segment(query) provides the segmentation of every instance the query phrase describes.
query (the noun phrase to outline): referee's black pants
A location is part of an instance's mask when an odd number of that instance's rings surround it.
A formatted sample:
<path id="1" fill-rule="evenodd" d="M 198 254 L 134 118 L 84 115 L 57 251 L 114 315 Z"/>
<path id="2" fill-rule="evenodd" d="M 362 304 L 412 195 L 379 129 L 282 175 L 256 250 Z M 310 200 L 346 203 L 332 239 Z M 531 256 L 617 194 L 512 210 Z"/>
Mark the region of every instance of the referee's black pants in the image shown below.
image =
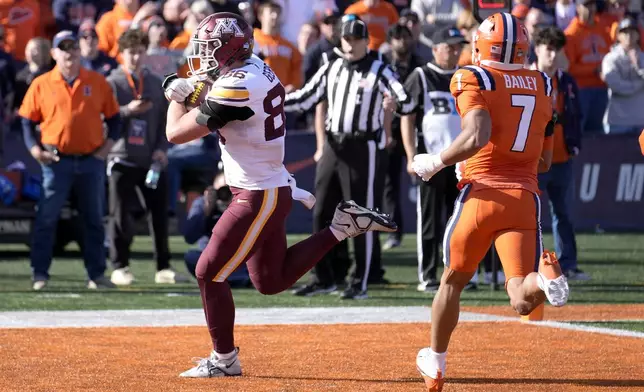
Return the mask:
<path id="1" fill-rule="evenodd" d="M 109 256 L 114 269 L 129 267 L 130 257 L 130 249 L 135 232 L 135 223 L 132 214 L 133 206 L 139 203 L 136 188 L 140 189 L 145 203 L 144 207 L 148 215 L 150 230 L 153 236 L 154 244 L 154 256 L 157 266 L 157 271 L 169 268 L 170 255 L 168 241 L 167 186 L 167 177 L 165 171 L 160 174 L 156 190 L 145 187 L 145 179 L 148 169 L 128 166 L 116 162 L 111 168 L 111 173 L 109 177 L 109 227 L 110 247 Z"/>
<path id="2" fill-rule="evenodd" d="M 459 192 L 457 186 L 458 182 L 454 166 L 448 166 L 440 171 L 426 182 L 419 179 L 417 203 L 417 219 L 418 263 L 418 276 L 421 284 L 426 284 L 437 281 L 437 269 L 441 260 L 439 252 L 446 221 L 451 215 Z"/>
<path id="3" fill-rule="evenodd" d="M 338 203 L 342 200 L 354 200 L 357 204 L 370 208 L 380 208 L 383 197 L 383 189 L 386 165 L 386 155 L 383 150 L 378 149 L 377 142 L 373 140 L 355 139 L 350 137 L 339 141 L 328 139 L 324 146 L 322 158 L 317 162 L 315 189 L 317 201 L 314 210 L 314 231 L 320 231 L 330 223 Z M 366 290 L 370 276 L 382 277 L 382 271 L 378 232 L 368 232 L 353 239 L 355 262 L 355 266 L 350 277 L 349 284 L 361 290 Z M 336 272 L 344 273 L 334 260 L 343 250 L 340 245 L 325 256 L 314 268 L 314 282 L 324 286 L 329 286 L 342 280 Z"/>

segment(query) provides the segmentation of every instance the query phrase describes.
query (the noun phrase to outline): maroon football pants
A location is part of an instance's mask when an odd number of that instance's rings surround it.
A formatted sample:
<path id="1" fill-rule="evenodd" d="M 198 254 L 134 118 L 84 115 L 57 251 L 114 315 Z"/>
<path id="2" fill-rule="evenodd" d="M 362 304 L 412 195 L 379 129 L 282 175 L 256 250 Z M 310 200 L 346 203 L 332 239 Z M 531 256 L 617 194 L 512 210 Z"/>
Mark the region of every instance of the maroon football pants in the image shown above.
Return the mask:
<path id="1" fill-rule="evenodd" d="M 233 200 L 213 229 L 209 243 L 202 253 L 196 268 L 196 275 L 198 279 L 206 320 L 215 350 L 220 353 L 228 353 L 234 350 L 233 328 L 235 315 L 235 309 L 230 286 L 225 280 L 240 264 L 246 262 L 251 280 L 259 292 L 269 295 L 279 293 L 289 288 L 317 263 L 322 257 L 339 242 L 331 231 L 327 228 L 288 248 L 286 240 L 286 220 L 292 205 L 291 190 L 289 186 L 261 191 L 254 191 L 232 188 Z"/>

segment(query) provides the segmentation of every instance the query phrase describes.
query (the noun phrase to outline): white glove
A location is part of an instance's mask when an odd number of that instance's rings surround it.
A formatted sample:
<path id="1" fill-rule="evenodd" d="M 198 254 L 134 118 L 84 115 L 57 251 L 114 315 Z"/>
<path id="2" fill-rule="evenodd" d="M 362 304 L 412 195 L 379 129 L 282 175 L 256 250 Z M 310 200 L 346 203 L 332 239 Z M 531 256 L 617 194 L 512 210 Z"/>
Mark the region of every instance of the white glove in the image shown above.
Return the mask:
<path id="1" fill-rule="evenodd" d="M 433 154 L 419 154 L 414 157 L 412 165 L 413 170 L 424 180 L 422 181 L 427 181 L 446 166 L 441 159 L 439 154 L 431 155 Z"/>
<path id="2" fill-rule="evenodd" d="M 167 99 L 181 103 L 183 103 L 192 92 L 194 92 L 194 88 L 193 84 L 190 79 L 178 78 L 171 82 L 166 88 L 164 92 Z"/>

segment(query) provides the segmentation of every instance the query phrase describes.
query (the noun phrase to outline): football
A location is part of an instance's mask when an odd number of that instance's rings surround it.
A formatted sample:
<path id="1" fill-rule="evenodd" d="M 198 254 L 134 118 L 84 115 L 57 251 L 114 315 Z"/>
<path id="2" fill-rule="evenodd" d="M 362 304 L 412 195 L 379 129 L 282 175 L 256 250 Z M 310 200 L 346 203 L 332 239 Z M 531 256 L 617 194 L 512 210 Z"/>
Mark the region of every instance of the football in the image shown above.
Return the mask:
<path id="1" fill-rule="evenodd" d="M 194 108 L 199 106 L 206 98 L 209 91 L 212 86 L 212 82 L 206 79 L 204 80 L 199 80 L 194 83 L 194 90 L 186 99 L 184 103 L 187 109 L 190 110 Z"/>

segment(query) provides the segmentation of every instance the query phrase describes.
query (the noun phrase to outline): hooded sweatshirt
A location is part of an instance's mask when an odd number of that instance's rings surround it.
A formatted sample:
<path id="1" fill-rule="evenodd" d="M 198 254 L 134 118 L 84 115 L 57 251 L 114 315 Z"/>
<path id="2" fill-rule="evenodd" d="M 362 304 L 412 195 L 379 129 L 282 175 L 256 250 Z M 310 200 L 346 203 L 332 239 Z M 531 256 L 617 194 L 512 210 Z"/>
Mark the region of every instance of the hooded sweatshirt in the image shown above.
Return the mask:
<path id="1" fill-rule="evenodd" d="M 624 49 L 621 45 L 617 45 L 605 57 L 602 64 L 602 71 L 610 92 L 610 97 L 607 110 L 606 118 L 607 124 L 616 125 L 635 126 L 644 125 L 644 110 L 642 110 L 644 99 L 644 54 L 638 47 L 638 66 L 636 67 L 632 62 Z"/>
<path id="2" fill-rule="evenodd" d="M 596 16 L 594 25 L 588 25 L 581 22 L 576 16 L 565 31 L 566 39 L 565 53 L 570 63 L 569 72 L 575 79 L 580 89 L 598 87 L 605 87 L 605 83 L 601 80 L 599 70 L 603 57 L 610 51 L 611 40 L 609 34 L 605 25 Z"/>

